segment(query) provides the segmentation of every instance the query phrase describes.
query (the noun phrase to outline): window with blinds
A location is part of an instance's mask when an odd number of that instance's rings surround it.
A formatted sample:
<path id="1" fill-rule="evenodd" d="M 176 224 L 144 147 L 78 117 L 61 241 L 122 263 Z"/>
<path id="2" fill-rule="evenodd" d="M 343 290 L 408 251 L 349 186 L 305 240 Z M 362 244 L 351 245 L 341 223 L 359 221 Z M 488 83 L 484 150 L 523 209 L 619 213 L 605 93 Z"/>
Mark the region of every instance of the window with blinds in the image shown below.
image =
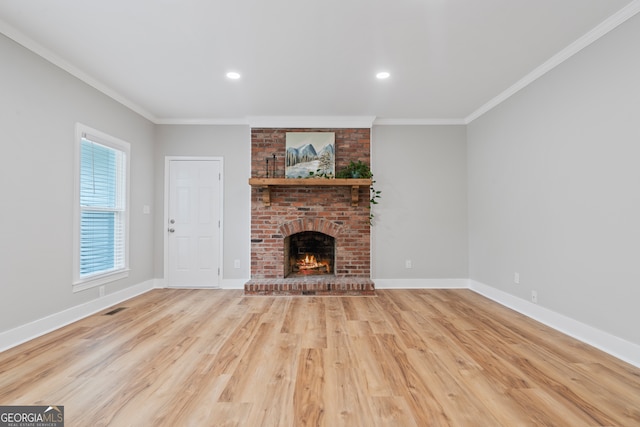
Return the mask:
<path id="1" fill-rule="evenodd" d="M 128 269 L 127 242 L 128 217 L 127 208 L 128 195 L 127 170 L 128 144 L 104 135 L 97 136 L 83 130 L 79 135 L 79 161 L 78 192 L 76 199 L 78 203 L 76 251 L 76 278 L 74 285 L 84 284 L 83 288 L 95 286 L 121 277 L 111 277 Z"/>
<path id="2" fill-rule="evenodd" d="M 125 209 L 124 174 L 124 168 L 125 156 L 123 152 L 107 147 L 82 137 L 81 144 L 80 205 L 81 212 L 80 231 L 80 277 L 98 273 L 102 273 L 124 268 L 124 233 L 125 229 L 124 218 Z"/>

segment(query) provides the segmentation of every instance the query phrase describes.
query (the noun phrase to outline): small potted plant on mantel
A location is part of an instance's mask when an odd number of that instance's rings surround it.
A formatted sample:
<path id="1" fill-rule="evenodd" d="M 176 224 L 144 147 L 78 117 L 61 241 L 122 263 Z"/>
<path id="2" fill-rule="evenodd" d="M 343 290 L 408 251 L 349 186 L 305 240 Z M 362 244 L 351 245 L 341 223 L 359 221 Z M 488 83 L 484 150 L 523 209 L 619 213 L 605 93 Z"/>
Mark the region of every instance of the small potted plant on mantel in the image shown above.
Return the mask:
<path id="1" fill-rule="evenodd" d="M 374 216 L 372 212 L 372 206 L 378 203 L 377 199 L 381 199 L 381 191 L 375 190 L 374 185 L 376 181 L 373 179 L 373 175 L 369 166 L 360 160 L 356 162 L 352 161 L 345 167 L 336 173 L 335 178 L 348 179 L 371 179 L 369 206 L 370 211 L 369 216 L 369 221 L 370 225 L 374 225 L 372 223 Z M 316 173 L 312 172 L 309 173 L 309 178 L 317 178 L 322 177 L 331 179 L 334 177 L 322 173 L 319 169 Z"/>

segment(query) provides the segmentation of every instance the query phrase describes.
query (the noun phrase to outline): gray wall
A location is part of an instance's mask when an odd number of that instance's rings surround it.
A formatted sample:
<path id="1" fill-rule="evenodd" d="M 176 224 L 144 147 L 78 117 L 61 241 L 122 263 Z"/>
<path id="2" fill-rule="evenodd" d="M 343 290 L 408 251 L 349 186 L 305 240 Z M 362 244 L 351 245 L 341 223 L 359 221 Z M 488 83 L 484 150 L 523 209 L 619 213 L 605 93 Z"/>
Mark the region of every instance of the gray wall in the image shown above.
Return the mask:
<path id="1" fill-rule="evenodd" d="M 75 123 L 79 122 L 131 143 L 131 190 L 130 277 L 106 285 L 106 292 L 110 293 L 153 278 L 153 215 L 143 215 L 143 205 L 153 205 L 153 125 L 145 119 L 0 34 L 0 142 L 2 149 L 2 164 L 0 178 L 3 188 L 0 215 L 0 331 L 7 330 L 98 298 L 98 288 L 72 293 L 74 151 Z"/>
<path id="2" fill-rule="evenodd" d="M 156 173 L 155 177 L 156 205 L 156 242 L 155 253 L 156 277 L 164 277 L 164 240 L 166 228 L 164 222 L 164 192 L 165 156 L 203 156 L 222 157 L 224 170 L 223 207 L 223 246 L 222 286 L 226 287 L 243 285 L 242 280 L 250 279 L 250 200 L 251 194 L 248 182 L 251 164 L 250 155 L 250 128 L 246 126 L 165 125 L 157 126 L 157 136 L 155 156 Z M 240 269 L 234 268 L 234 260 L 240 260 Z"/>
<path id="3" fill-rule="evenodd" d="M 382 197 L 378 205 L 374 206 L 373 249 L 372 275 L 374 279 L 444 279 L 467 278 L 467 222 L 466 131 L 465 126 L 374 126 L 372 134 L 372 168 L 377 189 L 382 191 Z M 406 259 L 412 260 L 412 269 L 405 268 Z"/>
<path id="4" fill-rule="evenodd" d="M 525 299 L 530 299 L 531 290 L 537 290 L 540 305 L 634 343 L 640 344 L 638 305 L 640 298 L 640 94 L 640 16 L 636 16 L 468 126 L 470 278 Z M 519 286 L 513 283 L 513 272 L 520 272 L 521 280 Z"/>
<path id="5" fill-rule="evenodd" d="M 372 160 L 378 189 L 383 190 L 381 202 L 375 209 L 376 218 L 373 230 L 373 277 L 383 279 L 467 278 L 466 157 L 465 126 L 375 126 L 372 133 Z M 164 277 L 164 227 L 162 214 L 164 203 L 164 164 L 166 156 L 224 156 L 225 181 L 224 205 L 223 287 L 233 280 L 235 285 L 250 278 L 250 188 L 247 181 L 250 176 L 250 130 L 249 126 L 158 125 L 155 157 L 156 173 L 156 242 L 155 255 L 156 277 Z M 413 269 L 405 269 L 405 259 L 413 259 Z M 235 259 L 241 260 L 241 269 L 232 268 Z"/>

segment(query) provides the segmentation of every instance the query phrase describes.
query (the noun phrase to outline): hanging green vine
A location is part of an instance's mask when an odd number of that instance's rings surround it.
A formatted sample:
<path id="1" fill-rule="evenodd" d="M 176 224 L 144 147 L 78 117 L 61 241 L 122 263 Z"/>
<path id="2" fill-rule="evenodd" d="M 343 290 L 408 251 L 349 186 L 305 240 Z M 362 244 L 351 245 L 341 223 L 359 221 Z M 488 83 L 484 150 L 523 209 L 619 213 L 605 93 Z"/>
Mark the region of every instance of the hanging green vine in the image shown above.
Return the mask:
<path id="1" fill-rule="evenodd" d="M 373 226 L 373 221 L 374 215 L 372 211 L 373 205 L 376 205 L 381 197 L 381 191 L 375 189 L 374 187 L 375 181 L 369 165 L 368 165 L 360 160 L 356 162 L 352 161 L 345 167 L 336 174 L 336 178 L 359 179 L 371 179 L 369 205 L 369 224 Z"/>

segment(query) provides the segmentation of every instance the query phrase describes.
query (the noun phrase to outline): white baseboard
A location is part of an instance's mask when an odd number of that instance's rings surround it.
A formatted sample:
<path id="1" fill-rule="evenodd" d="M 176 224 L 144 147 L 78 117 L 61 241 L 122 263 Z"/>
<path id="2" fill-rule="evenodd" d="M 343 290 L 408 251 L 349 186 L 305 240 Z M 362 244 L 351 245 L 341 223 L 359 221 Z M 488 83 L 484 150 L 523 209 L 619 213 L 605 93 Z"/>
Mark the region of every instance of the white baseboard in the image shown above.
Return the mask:
<path id="1" fill-rule="evenodd" d="M 637 367 L 640 367 L 640 346 L 598 329 L 510 294 L 477 281 L 469 280 L 469 288 L 475 292 L 559 331 L 599 349 Z"/>
<path id="2" fill-rule="evenodd" d="M 244 289 L 244 284 L 247 283 L 250 279 L 246 278 L 248 279 L 223 279 L 221 282 L 221 289 Z"/>
<path id="3" fill-rule="evenodd" d="M 462 288 L 465 289 L 469 288 L 468 279 L 380 279 L 372 278 L 377 289 L 458 289 Z M 251 279 L 222 279 L 221 289 L 244 289 L 244 285 Z"/>
<path id="4" fill-rule="evenodd" d="M 156 279 L 152 279 L 141 283 L 87 302 L 37 320 L 4 332 L 0 332 L 0 352 L 8 349 L 82 319 L 116 304 L 147 292 L 154 288 L 159 287 Z"/>
<path id="5" fill-rule="evenodd" d="M 377 289 L 450 289 L 469 288 L 468 279 L 374 279 L 373 280 Z M 247 278 L 245 279 L 223 279 L 221 285 L 221 289 L 244 289 L 244 285 L 251 279 Z"/>
<path id="6" fill-rule="evenodd" d="M 461 289 L 465 289 L 469 288 L 469 279 L 381 279 L 373 278 L 377 290 L 378 289 Z"/>
<path id="7" fill-rule="evenodd" d="M 219 287 L 202 287 L 208 289 L 244 289 L 244 284 L 251 279 L 222 279 Z M 158 283 L 158 288 L 169 288 L 166 283 L 165 279 L 159 278 L 161 279 L 156 279 Z M 193 289 L 198 288 L 197 286 Z"/>

